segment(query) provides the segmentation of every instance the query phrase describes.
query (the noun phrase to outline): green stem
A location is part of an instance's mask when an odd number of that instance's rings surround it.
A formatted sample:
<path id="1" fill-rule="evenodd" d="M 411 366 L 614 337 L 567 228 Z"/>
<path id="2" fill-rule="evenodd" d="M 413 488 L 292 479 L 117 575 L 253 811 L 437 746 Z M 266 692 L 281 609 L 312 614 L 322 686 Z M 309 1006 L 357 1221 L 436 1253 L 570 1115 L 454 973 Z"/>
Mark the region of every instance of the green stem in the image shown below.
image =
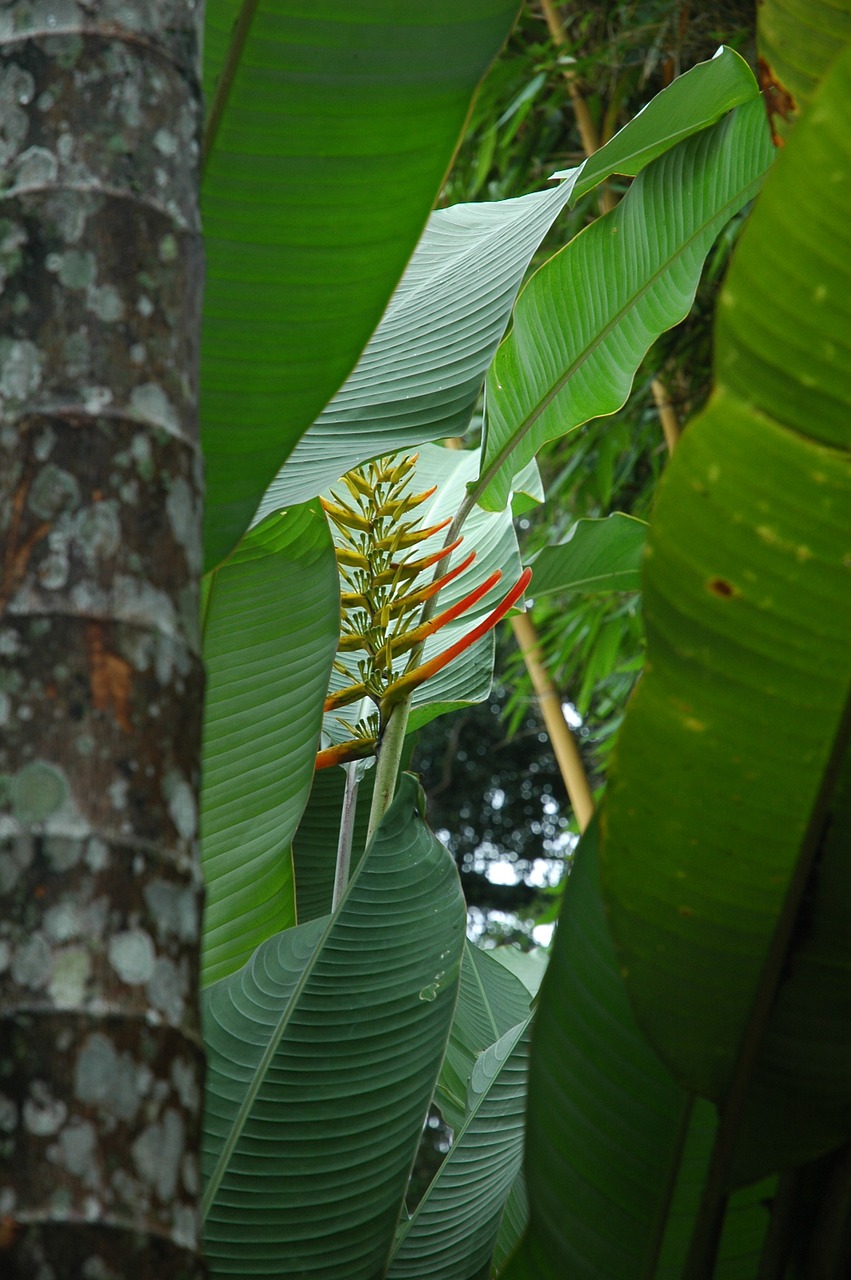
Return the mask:
<path id="1" fill-rule="evenodd" d="M 391 712 L 383 731 L 377 753 L 374 790 L 368 828 L 367 843 L 371 840 L 378 826 L 394 797 L 398 778 L 410 708 L 410 696 L 396 705 Z"/>
<path id="2" fill-rule="evenodd" d="M 358 762 L 352 762 L 345 766 L 346 779 L 342 809 L 332 902 L 332 911 L 336 911 L 348 885 L 350 869 L 359 780 L 358 775 Z"/>

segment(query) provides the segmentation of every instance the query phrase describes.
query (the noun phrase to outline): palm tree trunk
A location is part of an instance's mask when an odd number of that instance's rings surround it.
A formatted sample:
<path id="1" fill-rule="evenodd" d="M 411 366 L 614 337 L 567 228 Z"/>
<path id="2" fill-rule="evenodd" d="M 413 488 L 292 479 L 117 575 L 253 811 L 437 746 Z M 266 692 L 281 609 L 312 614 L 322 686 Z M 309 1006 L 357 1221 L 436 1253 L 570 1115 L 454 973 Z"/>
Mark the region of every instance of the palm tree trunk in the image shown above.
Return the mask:
<path id="1" fill-rule="evenodd" d="M 202 674 L 197 626 L 202 480 L 197 434 L 197 355 L 202 281 L 197 169 L 200 104 L 197 63 L 201 7 L 189 0 L 13 2 L 0 15 L 0 644 L 0 1273 L 9 1278 L 110 1276 L 196 1280 L 204 1274 L 198 1255 L 198 1150 L 203 1061 L 195 996 L 201 903 L 196 844 Z"/>

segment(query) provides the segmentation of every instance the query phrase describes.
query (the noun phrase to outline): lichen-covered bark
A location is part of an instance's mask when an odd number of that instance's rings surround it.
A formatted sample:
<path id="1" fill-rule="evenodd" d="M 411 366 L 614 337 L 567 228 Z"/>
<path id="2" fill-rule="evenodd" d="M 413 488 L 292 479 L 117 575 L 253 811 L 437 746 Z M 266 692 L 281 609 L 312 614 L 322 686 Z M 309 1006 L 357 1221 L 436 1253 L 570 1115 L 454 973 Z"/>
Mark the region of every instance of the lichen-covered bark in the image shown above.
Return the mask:
<path id="1" fill-rule="evenodd" d="M 197 1196 L 202 1053 L 195 996 L 201 900 L 195 852 L 202 682 L 197 624 L 202 472 L 197 440 L 197 356 L 202 268 L 197 209 L 200 100 L 198 84 L 199 0 L 6 0 L 0 7 L 0 1173 L 0 1275 L 18 1280 L 167 1280 L 199 1278 Z"/>

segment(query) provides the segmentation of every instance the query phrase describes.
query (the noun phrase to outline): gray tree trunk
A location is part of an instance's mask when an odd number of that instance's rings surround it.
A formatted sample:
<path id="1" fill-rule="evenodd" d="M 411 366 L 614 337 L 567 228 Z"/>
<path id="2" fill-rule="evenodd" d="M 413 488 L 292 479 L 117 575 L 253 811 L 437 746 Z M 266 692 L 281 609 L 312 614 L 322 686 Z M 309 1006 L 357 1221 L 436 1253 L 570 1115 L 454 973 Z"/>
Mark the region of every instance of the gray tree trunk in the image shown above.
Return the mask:
<path id="1" fill-rule="evenodd" d="M 0 1275 L 31 1280 L 169 1280 L 199 1277 L 197 1194 L 202 1052 L 195 996 L 201 901 L 196 849 L 202 675 L 197 624 L 202 473 L 197 437 L 197 365 L 202 269 L 197 206 L 200 103 L 197 66 L 201 4 L 187 0 L 0 0 L 0 1230 Z"/>

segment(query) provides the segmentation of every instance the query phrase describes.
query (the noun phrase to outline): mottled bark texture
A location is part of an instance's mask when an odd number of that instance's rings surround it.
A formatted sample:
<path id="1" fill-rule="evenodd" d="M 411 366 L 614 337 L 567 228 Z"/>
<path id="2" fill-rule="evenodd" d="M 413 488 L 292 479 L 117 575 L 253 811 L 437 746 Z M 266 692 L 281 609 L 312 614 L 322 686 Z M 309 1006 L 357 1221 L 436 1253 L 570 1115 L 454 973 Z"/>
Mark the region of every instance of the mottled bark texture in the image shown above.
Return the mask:
<path id="1" fill-rule="evenodd" d="M 200 105 L 197 67 L 201 0 L 0 0 L 0 1173 L 0 1276 L 30 1280 L 180 1280 L 199 1277 L 197 1204 L 202 1052 L 195 996 L 201 901 L 196 854 L 202 676 L 197 622 L 202 474 L 197 438 L 197 355 L 202 269 L 197 206 Z"/>

